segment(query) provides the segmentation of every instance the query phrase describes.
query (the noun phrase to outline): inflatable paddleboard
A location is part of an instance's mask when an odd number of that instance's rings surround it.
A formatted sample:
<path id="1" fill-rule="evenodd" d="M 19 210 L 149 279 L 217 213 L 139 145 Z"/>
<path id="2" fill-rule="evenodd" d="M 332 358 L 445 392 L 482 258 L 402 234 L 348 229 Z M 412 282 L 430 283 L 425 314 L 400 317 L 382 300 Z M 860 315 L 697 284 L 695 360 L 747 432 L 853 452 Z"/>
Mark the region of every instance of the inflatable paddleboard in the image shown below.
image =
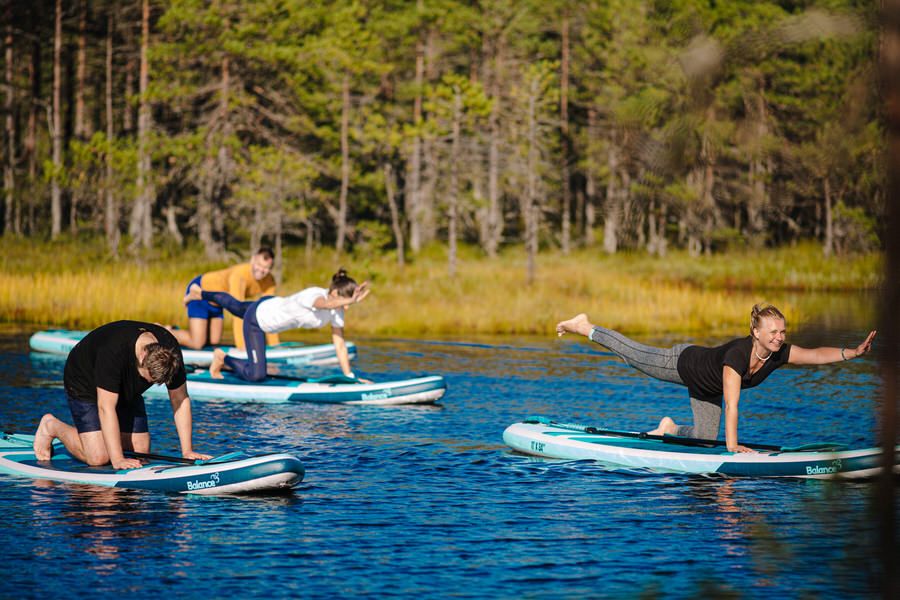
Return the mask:
<path id="1" fill-rule="evenodd" d="M 269 454 L 239 458 L 239 453 L 193 463 L 185 459 L 146 454 L 148 463 L 142 468 L 117 471 L 110 466 L 92 467 L 72 457 L 58 440 L 53 445 L 53 457 L 48 461 L 38 461 L 33 451 L 33 435 L 2 433 L 0 437 L 0 472 L 36 479 L 111 487 L 206 495 L 218 495 L 271 492 L 289 490 L 301 482 L 304 475 L 304 467 L 300 460 L 289 454 Z"/>
<path id="2" fill-rule="evenodd" d="M 523 422 L 510 425 L 503 433 L 503 441 L 515 451 L 529 455 L 571 460 L 589 459 L 623 467 L 646 468 L 657 471 L 736 476 L 822 478 L 863 478 L 875 476 L 880 472 L 882 450 L 878 448 L 850 450 L 836 444 L 816 444 L 794 448 L 755 445 L 756 453 L 732 453 L 726 449 L 723 442 L 670 436 L 653 436 L 641 433 L 600 429 L 574 424 L 556 423 L 545 417 L 531 417 Z M 896 446 L 894 456 L 894 473 L 900 473 L 900 446 Z"/>
<path id="3" fill-rule="evenodd" d="M 286 342 L 277 345 L 267 347 L 266 354 L 267 361 L 298 366 L 303 365 L 325 365 L 338 363 L 334 344 L 310 345 L 294 342 Z M 75 345 L 89 332 L 73 330 L 48 330 L 37 332 L 30 337 L 30 347 L 36 351 L 67 355 Z M 197 350 L 182 347 L 183 357 L 186 364 L 209 366 L 213 357 L 213 346 Z M 245 350 L 227 346 L 221 346 L 229 355 L 242 359 L 248 358 Z M 346 341 L 349 359 L 354 360 L 357 356 L 356 344 Z"/>
<path id="4" fill-rule="evenodd" d="M 383 405 L 412 404 L 430 404 L 441 398 L 446 390 L 446 382 L 442 376 L 429 376 L 368 384 L 342 375 L 318 378 L 296 379 L 270 377 L 261 382 L 246 382 L 230 372 L 223 372 L 223 379 L 213 379 L 206 370 L 187 374 L 187 391 L 192 399 L 209 398 L 275 403 L 296 402 Z M 154 385 L 145 392 L 145 397 L 168 397 L 166 386 Z"/>

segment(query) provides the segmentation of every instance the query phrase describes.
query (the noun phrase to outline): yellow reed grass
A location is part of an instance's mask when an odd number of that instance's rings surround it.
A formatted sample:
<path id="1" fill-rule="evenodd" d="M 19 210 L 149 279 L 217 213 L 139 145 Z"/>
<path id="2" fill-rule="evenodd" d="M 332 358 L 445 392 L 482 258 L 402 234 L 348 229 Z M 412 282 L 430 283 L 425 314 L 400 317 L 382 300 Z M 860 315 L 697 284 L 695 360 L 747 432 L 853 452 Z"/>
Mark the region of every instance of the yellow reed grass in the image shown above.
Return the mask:
<path id="1" fill-rule="evenodd" d="M 114 272 L 38 273 L 27 275 L 4 275 L 0 284 L 0 310 L 5 321 L 27 322 L 76 328 L 89 328 L 108 321 L 129 318 L 151 321 L 166 321 L 173 313 L 171 305 L 178 295 L 170 282 L 153 280 L 132 267 L 125 267 Z"/>
<path id="2" fill-rule="evenodd" d="M 711 335 L 742 333 L 753 303 L 770 300 L 783 310 L 792 324 L 820 317 L 817 312 L 835 309 L 831 294 L 810 294 L 803 290 L 871 290 L 880 280 L 880 256 L 825 260 L 817 247 L 757 252 L 751 258 L 733 254 L 696 259 L 677 254 L 661 259 L 639 254 L 625 254 L 609 257 L 592 248 L 566 254 L 550 251 L 539 254 L 535 282 L 526 284 L 525 254 L 518 247 L 493 260 L 481 257 L 475 249 L 463 247 L 454 279 L 449 277 L 444 249 L 425 251 L 400 270 L 392 255 L 335 257 L 333 251 L 317 251 L 308 262 L 299 248 L 286 249 L 278 294 L 286 295 L 312 285 L 326 286 L 337 267 L 345 266 L 356 279 L 369 281 L 373 291 L 368 300 L 348 310 L 348 332 L 351 336 L 389 335 L 551 334 L 556 322 L 584 311 L 596 322 L 634 334 L 701 332 Z M 140 261 L 102 259 L 103 250 L 73 242 L 48 248 L 0 242 L 0 321 L 88 329 L 109 321 L 124 318 L 187 325 L 182 300 L 186 283 L 196 274 L 237 262 L 208 263 L 196 250 Z M 310 332 L 291 332 L 285 339 L 323 334 Z"/>
<path id="3" fill-rule="evenodd" d="M 407 286 L 389 280 L 374 286 L 372 297 L 354 310 L 352 327 L 376 334 L 397 334 L 411 332 L 442 335 L 475 333 L 548 334 L 560 320 L 585 312 L 593 319 L 608 326 L 638 333 L 693 329 L 720 330 L 733 329 L 736 317 L 748 311 L 754 300 L 750 294 L 700 290 L 683 283 L 651 282 L 612 267 L 589 268 L 567 259 L 559 259 L 541 267 L 533 285 L 526 285 L 524 264 L 506 263 L 503 268 L 497 268 L 486 261 L 460 264 L 456 280 L 450 280 L 423 266 L 407 267 Z M 409 285 L 410 280 L 418 282 L 417 286 Z"/>

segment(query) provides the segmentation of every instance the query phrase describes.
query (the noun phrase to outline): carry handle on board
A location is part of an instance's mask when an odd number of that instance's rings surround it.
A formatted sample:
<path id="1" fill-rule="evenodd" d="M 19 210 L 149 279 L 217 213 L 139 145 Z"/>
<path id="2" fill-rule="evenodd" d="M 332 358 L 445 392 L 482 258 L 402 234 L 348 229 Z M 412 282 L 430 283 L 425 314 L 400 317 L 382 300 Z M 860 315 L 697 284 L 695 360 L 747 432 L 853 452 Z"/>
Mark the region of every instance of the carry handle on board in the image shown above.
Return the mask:
<path id="1" fill-rule="evenodd" d="M 203 464 L 204 461 L 179 457 L 169 456 L 150 453 L 143 453 L 124 450 L 123 452 L 124 456 L 131 458 L 135 458 L 149 460 L 159 460 L 163 461 L 194 465 Z"/>
<path id="2" fill-rule="evenodd" d="M 558 423 L 546 417 L 540 416 L 530 416 L 523 422 L 542 424 L 586 433 L 655 440 L 678 445 L 701 447 L 710 447 L 725 446 L 726 442 L 722 441 L 671 435 L 655 435 L 642 432 L 627 432 L 605 429 L 577 424 Z M 830 451 L 838 451 L 847 448 L 841 444 L 825 443 L 810 444 L 797 447 L 789 447 L 761 444 L 749 444 L 742 444 L 750 449 L 777 452 Z"/>

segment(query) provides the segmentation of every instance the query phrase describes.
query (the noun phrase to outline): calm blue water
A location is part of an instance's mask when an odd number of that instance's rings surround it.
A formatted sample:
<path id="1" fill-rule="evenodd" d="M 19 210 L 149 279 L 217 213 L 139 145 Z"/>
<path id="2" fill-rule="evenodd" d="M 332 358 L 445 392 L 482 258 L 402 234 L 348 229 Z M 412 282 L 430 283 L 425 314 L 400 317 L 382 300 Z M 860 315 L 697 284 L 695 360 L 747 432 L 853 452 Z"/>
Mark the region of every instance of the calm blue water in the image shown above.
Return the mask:
<path id="1" fill-rule="evenodd" d="M 292 495 L 263 498 L 202 498 L 34 482 L 0 475 L 3 558 L 0 562 L 0 597 L 47 597 L 89 593 L 198 598 L 685 598 L 864 598 L 879 595 L 878 521 L 870 512 L 874 484 L 770 480 L 727 480 L 604 469 L 591 462 L 550 462 L 509 455 L 500 438 L 505 426 L 533 414 L 617 428 L 647 429 L 663 414 L 689 417 L 684 390 L 644 378 L 590 343 L 548 338 L 494 338 L 471 341 L 356 340 L 360 353 L 354 372 L 376 379 L 434 373 L 445 375 L 450 390 L 438 407 L 357 407 L 194 401 L 196 449 L 215 454 L 237 449 L 292 452 L 307 464 L 306 480 Z M 878 388 L 876 354 L 869 360 L 812 369 L 784 368 L 742 398 L 741 440 L 789 444 L 829 440 L 873 446 Z M 30 353 L 26 342 L 34 328 L 0 328 L 0 429 L 32 433 L 43 411 L 69 418 L 61 387 L 62 360 Z M 147 401 L 155 452 L 178 450 L 168 401 Z M 857 344 L 862 331 L 826 331 L 830 344 Z M 817 346 L 821 330 L 792 334 L 790 342 Z"/>

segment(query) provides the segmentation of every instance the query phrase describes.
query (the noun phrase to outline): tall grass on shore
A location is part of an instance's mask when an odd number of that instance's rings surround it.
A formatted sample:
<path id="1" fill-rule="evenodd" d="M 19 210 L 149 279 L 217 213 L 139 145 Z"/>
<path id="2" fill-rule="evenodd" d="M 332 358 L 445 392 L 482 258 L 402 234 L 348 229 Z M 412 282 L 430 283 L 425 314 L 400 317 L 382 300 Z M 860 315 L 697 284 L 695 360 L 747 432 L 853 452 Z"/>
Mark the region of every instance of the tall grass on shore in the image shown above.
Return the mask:
<path id="1" fill-rule="evenodd" d="M 369 281 L 373 291 L 369 298 L 348 310 L 348 329 L 351 335 L 407 335 L 550 334 L 557 321 L 585 311 L 596 322 L 635 334 L 702 332 L 711 335 L 743 332 L 753 302 L 772 301 L 784 311 L 791 323 L 808 320 L 829 307 L 821 300 L 831 293 L 875 290 L 881 281 L 881 257 L 877 255 L 826 259 L 816 245 L 695 258 L 676 251 L 663 259 L 640 253 L 607 256 L 595 247 L 565 255 L 551 250 L 539 255 L 537 279 L 531 286 L 525 283 L 525 255 L 520 248 L 511 248 L 494 261 L 483 257 L 475 248 L 462 248 L 456 278 L 448 278 L 445 251 L 437 246 L 422 253 L 400 271 L 393 255 L 336 257 L 331 250 L 320 250 L 307 262 L 301 249 L 287 248 L 278 293 L 284 296 L 311 285 L 327 286 L 332 273 L 343 265 L 355 279 Z M 124 318 L 187 325 L 182 300 L 186 283 L 197 274 L 245 260 L 246 256 L 217 263 L 207 261 L 199 251 L 155 252 L 152 257 L 112 260 L 99 245 L 71 240 L 47 244 L 2 240 L 0 244 L 0 321 L 69 328 L 89 329 L 108 321 Z"/>

